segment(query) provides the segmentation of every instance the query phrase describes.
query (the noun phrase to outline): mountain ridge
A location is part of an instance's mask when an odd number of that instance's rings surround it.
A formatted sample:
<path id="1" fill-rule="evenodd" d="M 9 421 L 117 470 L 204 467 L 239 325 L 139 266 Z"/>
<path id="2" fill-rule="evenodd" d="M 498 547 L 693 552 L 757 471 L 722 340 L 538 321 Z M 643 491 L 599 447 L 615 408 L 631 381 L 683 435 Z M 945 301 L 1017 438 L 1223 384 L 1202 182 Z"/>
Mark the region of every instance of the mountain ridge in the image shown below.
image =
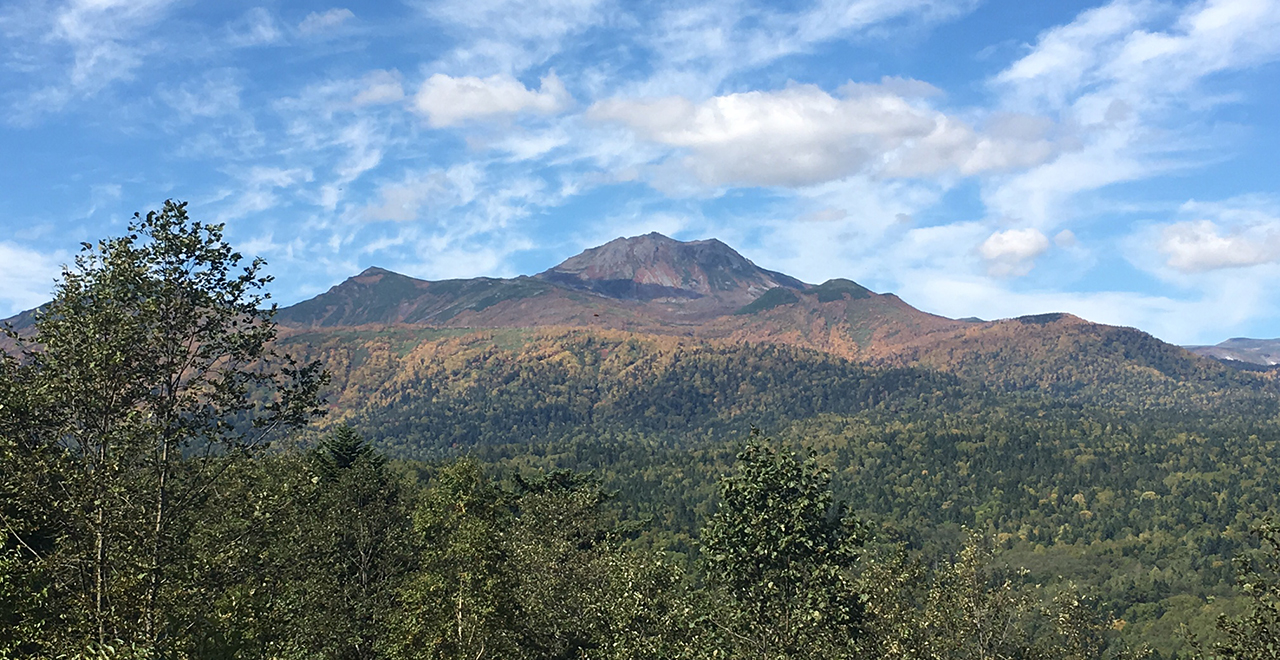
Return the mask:
<path id="1" fill-rule="evenodd" d="M 878 294 L 849 279 L 837 278 L 813 285 L 782 273 L 762 268 L 715 238 L 684 242 L 655 233 L 619 239 L 585 250 L 533 276 L 427 281 L 373 265 L 312 298 L 279 309 L 276 318 L 285 334 L 314 330 L 382 326 L 432 327 L 458 329 L 511 328 L 582 328 L 680 336 L 694 339 L 778 343 L 810 348 L 853 359 L 905 363 L 922 359 L 934 366 L 964 362 L 967 353 L 987 351 L 992 341 L 1013 350 L 1020 340 L 1042 345 L 1041 335 L 1110 336 L 1108 328 L 1061 312 L 1000 320 L 951 319 L 921 311 L 891 293 Z M 1244 358 L 1218 355 L 1191 347 L 1198 354 L 1239 366 Z M 31 311 L 13 318 L 19 326 L 30 326 Z"/>
<path id="2" fill-rule="evenodd" d="M 1269 369 L 1280 368 L 1280 338 L 1270 339 L 1260 339 L 1237 337 L 1228 339 L 1215 345 L 1192 345 L 1183 347 L 1191 352 L 1239 367 L 1246 368 L 1253 366 Z"/>

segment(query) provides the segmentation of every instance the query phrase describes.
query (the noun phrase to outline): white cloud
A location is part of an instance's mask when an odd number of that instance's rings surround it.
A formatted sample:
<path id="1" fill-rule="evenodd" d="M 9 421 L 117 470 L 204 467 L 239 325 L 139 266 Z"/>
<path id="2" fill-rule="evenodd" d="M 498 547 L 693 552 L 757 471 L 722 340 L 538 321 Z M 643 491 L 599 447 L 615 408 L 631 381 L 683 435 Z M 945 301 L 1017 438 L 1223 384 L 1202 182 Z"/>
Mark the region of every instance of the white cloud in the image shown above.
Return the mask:
<path id="1" fill-rule="evenodd" d="M 1182 272 L 1194 272 L 1250 266 L 1272 262 L 1280 261 L 1280 222 L 1267 226 L 1257 226 L 1223 233 L 1223 228 L 1211 221 L 1203 220 L 1192 222 L 1182 222 L 1167 226 L 1162 232 L 1158 250 L 1167 257 L 1167 265 Z"/>
<path id="2" fill-rule="evenodd" d="M 988 263 L 988 273 L 996 277 L 1019 276 L 1026 274 L 1034 264 L 1034 259 L 1045 252 L 1049 246 L 1049 240 L 1043 233 L 1033 228 L 1007 230 L 995 232 L 984 241 L 979 248 L 979 253 Z"/>
<path id="3" fill-rule="evenodd" d="M 560 50 L 566 38 L 607 20 L 609 0 L 543 0 L 539 2 L 520 0 L 440 0 L 418 3 L 427 15 L 444 25 L 447 30 L 459 37 L 461 43 L 437 64 L 436 69 L 478 75 L 514 75 L 540 65 Z"/>
<path id="4" fill-rule="evenodd" d="M 1153 6 L 1148 3 L 1121 1 L 1083 12 L 1072 23 L 1049 30 L 1041 35 L 1034 49 L 995 78 L 997 84 L 1011 88 L 1015 98 L 1022 104 L 1039 104 L 1048 109 L 1056 109 L 1068 104 L 1082 87 L 1094 82 L 1101 61 L 1111 56 L 1116 40 L 1132 33 L 1148 18 Z"/>
<path id="5" fill-rule="evenodd" d="M 358 106 L 380 105 L 398 102 L 405 97 L 399 72 L 394 70 L 377 70 L 365 75 L 361 83 L 361 88 L 352 101 Z"/>
<path id="6" fill-rule="evenodd" d="M 837 222 L 846 219 L 849 215 L 847 211 L 843 209 L 831 207 L 825 207 L 801 216 L 797 219 L 802 222 Z M 896 214 L 901 216 L 910 217 L 906 214 Z"/>
<path id="7" fill-rule="evenodd" d="M 222 222 L 273 209 L 282 203 L 277 191 L 292 189 L 303 183 L 312 181 L 314 177 L 310 169 L 302 168 L 287 168 L 264 166 L 253 166 L 245 172 L 238 172 L 234 174 L 238 184 L 237 189 L 227 189 L 220 192 L 216 201 L 230 200 L 228 204 L 221 209 L 218 215 L 218 221 Z"/>
<path id="8" fill-rule="evenodd" d="M 1152 246 L 1163 259 L 1163 266 L 1185 275 L 1229 269 L 1240 269 L 1268 264 L 1280 264 L 1280 212 L 1270 200 L 1258 197 L 1246 197 L 1213 203 L 1191 201 L 1183 205 L 1177 214 L 1185 218 L 1171 223 L 1153 225 L 1137 235 L 1130 245 L 1139 252 Z M 1137 254 L 1139 265 L 1143 264 L 1142 255 Z"/>
<path id="9" fill-rule="evenodd" d="M 323 12 L 311 12 L 298 24 L 298 31 L 303 34 L 310 35 L 328 31 L 338 27 L 355 18 L 354 12 L 345 8 L 333 8 Z"/>
<path id="10" fill-rule="evenodd" d="M 973 316 L 988 319 L 1007 318 L 1039 313 L 1066 312 L 1094 322 L 1139 328 L 1169 342 L 1181 344 L 1214 343 L 1221 341 L 1227 329 L 1239 326 L 1253 319 L 1268 306 L 1266 285 L 1212 286 L 1189 298 L 1176 298 L 1163 295 L 1124 291 L 1070 292 L 1039 289 L 1023 290 L 1013 289 L 1005 282 L 978 277 L 968 277 L 945 271 L 926 269 L 901 273 L 902 282 L 898 292 L 907 302 L 927 311 L 955 318 Z"/>
<path id="11" fill-rule="evenodd" d="M 722 82 L 737 72 L 754 70 L 785 56 L 811 51 L 818 44 L 841 38 L 868 37 L 878 33 L 887 37 L 886 24 L 894 24 L 893 36 L 900 36 L 902 30 L 955 18 L 971 10 L 977 3 L 970 0 L 822 0 L 804 3 L 790 10 L 776 8 L 777 4 L 747 2 L 743 0 L 714 0 L 693 5 L 677 4 L 661 12 L 641 41 L 656 60 L 655 73 L 647 80 L 629 90 L 630 95 L 661 96 L 676 94 L 702 98 L 719 90 Z"/>
<path id="12" fill-rule="evenodd" d="M 594 104 L 587 113 L 591 119 L 621 123 L 646 140 L 686 151 L 682 164 L 706 185 L 804 186 L 838 179 L 864 170 L 891 176 L 930 176 L 952 171 L 965 175 L 1030 165 L 1043 161 L 1053 152 L 1053 145 L 1039 134 L 1029 141 L 1015 130 L 1004 130 L 1004 135 L 980 135 L 966 124 L 893 91 L 903 85 L 847 85 L 837 97 L 813 85 L 793 85 L 775 92 L 756 91 L 717 96 L 697 104 L 681 96 L 636 100 L 611 98 Z"/>
<path id="13" fill-rule="evenodd" d="M 570 144 L 572 137 L 569 132 L 558 126 L 544 131 L 521 131 L 505 135 L 499 139 L 491 142 L 473 141 L 473 145 L 500 150 L 509 154 L 511 160 L 528 160 L 541 159 L 555 150 Z"/>
<path id="14" fill-rule="evenodd" d="M 1159 105 L 1170 102 L 1185 103 L 1190 99 L 1178 96 L 1213 73 L 1247 67 L 1275 59 L 1280 53 L 1280 44 L 1273 37 L 1280 25 L 1280 5 L 1266 0 L 1210 0 L 1186 5 L 1167 28 L 1159 29 L 1154 25 L 1175 8 L 1161 3 L 1137 0 L 1116 0 L 1107 5 L 1084 12 L 1073 22 L 1042 33 L 1032 51 L 994 78 L 996 85 L 1010 92 L 1012 101 L 1052 109 L 1073 106 L 1088 121 L 1098 121 L 1116 99 L 1133 106 Z"/>
<path id="15" fill-rule="evenodd" d="M 61 273 L 60 265 L 66 256 L 61 255 L 47 255 L 8 241 L 0 241 L 0 262 L 6 265 L 0 271 L 0 318 L 5 318 L 47 302 L 51 298 L 55 278 Z"/>
<path id="16" fill-rule="evenodd" d="M 443 74 L 435 74 L 425 81 L 415 97 L 414 108 L 426 116 L 430 125 L 434 127 L 452 126 L 474 119 L 482 119 L 527 112 L 546 114 L 558 112 L 569 105 L 572 98 L 553 71 L 542 78 L 540 90 L 530 90 L 510 75 L 496 75 L 485 78 L 467 77 L 454 78 Z"/>
<path id="17" fill-rule="evenodd" d="M 417 220 L 423 208 L 444 209 L 465 205 L 476 199 L 483 172 L 473 163 L 425 173 L 409 173 L 399 182 L 382 185 L 379 190 L 380 203 L 366 207 L 362 212 L 362 219 L 373 221 L 387 220 L 401 222 Z"/>

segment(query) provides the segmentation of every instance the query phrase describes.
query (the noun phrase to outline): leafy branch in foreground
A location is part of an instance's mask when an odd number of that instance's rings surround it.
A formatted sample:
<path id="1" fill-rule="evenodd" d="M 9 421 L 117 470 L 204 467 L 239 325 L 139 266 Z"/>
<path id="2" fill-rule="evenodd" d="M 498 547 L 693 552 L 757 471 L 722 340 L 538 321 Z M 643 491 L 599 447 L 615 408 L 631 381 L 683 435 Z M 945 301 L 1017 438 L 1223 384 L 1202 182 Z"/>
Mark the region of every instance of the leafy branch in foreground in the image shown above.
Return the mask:
<path id="1" fill-rule="evenodd" d="M 52 301 L 36 313 L 34 340 L 21 340 L 22 360 L 6 363 L 0 420 L 3 492 L 23 501 L 15 506 L 51 512 L 37 529 L 6 529 L 6 547 L 17 546 L 23 573 L 42 577 L 61 620 L 58 633 L 44 638 L 51 651 L 119 641 L 156 651 L 163 649 L 175 623 L 166 618 L 173 601 L 192 597 L 176 589 L 170 568 L 186 531 L 179 522 L 207 496 L 232 459 L 263 447 L 270 439 L 318 414 L 317 394 L 325 378 L 319 364 L 300 364 L 272 348 L 276 332 L 261 258 L 248 263 L 223 240 L 223 226 L 190 221 L 184 203 L 166 202 L 161 210 L 133 217 L 127 235 L 84 245 L 73 266 L 64 268 Z"/>

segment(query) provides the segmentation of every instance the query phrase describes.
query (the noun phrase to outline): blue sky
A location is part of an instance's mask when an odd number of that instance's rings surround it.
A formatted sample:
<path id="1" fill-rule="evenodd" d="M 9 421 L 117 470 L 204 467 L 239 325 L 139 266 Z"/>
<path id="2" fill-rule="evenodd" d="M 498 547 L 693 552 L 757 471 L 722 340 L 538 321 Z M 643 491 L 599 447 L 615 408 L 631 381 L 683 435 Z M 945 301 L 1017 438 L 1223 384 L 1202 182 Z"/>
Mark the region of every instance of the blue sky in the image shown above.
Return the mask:
<path id="1" fill-rule="evenodd" d="M 267 257 L 281 304 L 304 299 L 373 264 L 428 279 L 530 274 L 610 238 L 659 231 L 680 239 L 719 237 L 762 266 L 815 282 L 844 276 L 938 314 L 992 318 L 1065 310 L 1099 322 L 1136 326 L 1177 343 L 1215 343 L 1230 336 L 1280 337 L 1280 123 L 1280 7 L 1276 0 L 1049 2 L 957 0 L 828 0 L 669 2 L 455 0 L 328 4 L 149 0 L 6 1 L 0 13 L 0 317 L 39 304 L 80 241 L 121 233 L 131 215 L 172 198 L 188 200 L 195 219 L 222 222 L 241 251 Z"/>

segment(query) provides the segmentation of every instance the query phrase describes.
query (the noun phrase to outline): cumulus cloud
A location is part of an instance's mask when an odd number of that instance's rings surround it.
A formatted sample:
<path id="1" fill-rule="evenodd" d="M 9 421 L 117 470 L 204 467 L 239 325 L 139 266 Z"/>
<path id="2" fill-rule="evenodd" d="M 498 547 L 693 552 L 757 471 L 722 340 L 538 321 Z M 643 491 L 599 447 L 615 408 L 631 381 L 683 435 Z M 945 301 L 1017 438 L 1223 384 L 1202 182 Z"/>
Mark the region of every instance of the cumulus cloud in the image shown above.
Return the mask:
<path id="1" fill-rule="evenodd" d="M 1280 213 L 1270 200 L 1259 197 L 1244 197 L 1213 203 L 1191 201 L 1181 207 L 1178 214 L 1186 219 L 1152 227 L 1133 244 L 1137 247 L 1153 244 L 1164 260 L 1163 265 L 1179 273 L 1190 274 L 1280 263 Z"/>
<path id="2" fill-rule="evenodd" d="M 1012 130 L 1002 135 L 981 135 L 968 125 L 898 93 L 910 82 L 897 80 L 891 85 L 848 85 L 836 97 L 813 85 L 795 85 L 773 92 L 754 91 L 713 97 L 699 104 L 680 96 L 651 99 L 609 99 L 594 104 L 587 113 L 593 120 L 620 123 L 645 140 L 686 151 L 683 164 L 705 185 L 806 186 L 837 179 L 862 171 L 871 171 L 890 176 L 926 176 L 954 170 L 964 175 L 1023 166 L 1043 161 L 1052 153 L 1052 145 L 1040 134 L 1029 140 Z"/>
<path id="3" fill-rule="evenodd" d="M 1280 261 L 1280 222 L 1269 226 L 1258 226 L 1228 230 L 1211 221 L 1203 220 L 1192 222 L 1181 222 L 1168 226 L 1162 231 L 1158 250 L 1167 257 L 1166 265 L 1185 273 L 1251 266 L 1272 262 Z"/>
<path id="4" fill-rule="evenodd" d="M 463 123 L 469 120 L 490 118 L 528 112 L 549 114 L 561 111 L 570 104 L 571 98 L 560 79 L 553 72 L 541 78 L 541 86 L 537 91 L 529 89 L 511 75 L 496 75 L 485 78 L 469 77 L 453 77 L 443 74 L 434 74 L 423 83 L 414 100 L 414 109 L 426 116 L 430 126 L 447 127 Z"/>
<path id="5" fill-rule="evenodd" d="M 1033 228 L 1007 230 L 995 232 L 984 241 L 979 248 L 979 254 L 987 261 L 989 274 L 998 277 L 1022 276 L 1029 272 L 1034 263 L 1034 259 L 1045 252 L 1049 246 L 1049 239 L 1038 230 Z"/>
<path id="6" fill-rule="evenodd" d="M 299 23 L 298 28 L 299 33 L 308 35 L 322 33 L 341 26 L 348 21 L 354 19 L 354 14 L 351 10 L 344 8 L 334 8 L 323 12 L 311 12 Z"/>

